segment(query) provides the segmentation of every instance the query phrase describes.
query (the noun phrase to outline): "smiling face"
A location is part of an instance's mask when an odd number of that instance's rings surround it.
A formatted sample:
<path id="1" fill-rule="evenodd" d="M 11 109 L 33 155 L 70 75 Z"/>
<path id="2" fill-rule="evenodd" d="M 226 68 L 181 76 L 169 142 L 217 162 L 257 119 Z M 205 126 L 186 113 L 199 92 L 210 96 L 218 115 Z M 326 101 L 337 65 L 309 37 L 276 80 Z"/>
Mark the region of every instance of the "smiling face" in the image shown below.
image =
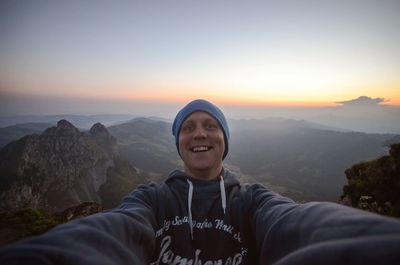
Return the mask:
<path id="1" fill-rule="evenodd" d="M 223 131 L 216 120 L 206 112 L 197 111 L 188 116 L 188 117 L 183 123 L 179 135 L 179 149 L 185 168 L 185 173 L 194 178 L 209 180 L 218 177 L 222 169 L 222 161 L 225 148 Z"/>

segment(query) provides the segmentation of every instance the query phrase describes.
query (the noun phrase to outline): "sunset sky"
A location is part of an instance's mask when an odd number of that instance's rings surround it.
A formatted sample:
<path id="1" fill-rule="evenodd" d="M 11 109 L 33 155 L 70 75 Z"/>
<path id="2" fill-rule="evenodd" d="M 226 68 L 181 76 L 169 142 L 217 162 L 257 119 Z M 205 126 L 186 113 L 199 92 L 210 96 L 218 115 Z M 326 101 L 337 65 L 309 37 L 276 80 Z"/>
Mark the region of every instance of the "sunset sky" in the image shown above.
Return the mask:
<path id="1" fill-rule="evenodd" d="M 38 107 L 53 101 L 52 112 L 67 111 L 81 113 L 87 111 L 80 107 L 86 102 L 111 104 L 156 104 L 180 104 L 194 98 L 205 98 L 220 104 L 232 105 L 281 106 L 334 106 L 335 102 L 349 100 L 364 96 L 386 99 L 385 104 L 400 105 L 400 1 L 375 0 L 297 1 L 168 1 L 27 1 L 0 1 L 0 93 L 4 107 L 0 111 L 9 114 L 16 105 L 25 112 L 40 112 Z M 54 102 L 81 102 L 79 106 L 70 105 L 70 110 L 58 109 Z M 105 105 L 99 104 L 98 111 L 106 112 Z"/>

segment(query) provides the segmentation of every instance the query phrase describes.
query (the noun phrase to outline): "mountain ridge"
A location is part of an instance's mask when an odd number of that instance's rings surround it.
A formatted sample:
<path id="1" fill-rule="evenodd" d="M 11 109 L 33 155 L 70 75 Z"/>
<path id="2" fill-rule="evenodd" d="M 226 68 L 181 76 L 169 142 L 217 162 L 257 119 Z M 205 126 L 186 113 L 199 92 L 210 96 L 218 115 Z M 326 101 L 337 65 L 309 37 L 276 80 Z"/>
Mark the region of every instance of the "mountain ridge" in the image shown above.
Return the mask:
<path id="1" fill-rule="evenodd" d="M 342 187 L 346 181 L 344 171 L 354 163 L 383 155 L 387 152 L 387 143 L 399 136 L 388 134 L 370 134 L 355 132 L 347 132 L 331 131 L 317 125 L 301 120 L 293 120 L 281 118 L 230 120 L 231 133 L 230 152 L 225 160 L 225 167 L 234 171 L 246 181 L 259 182 L 274 190 L 300 201 L 307 200 L 338 200 Z M 162 181 L 173 169 L 182 168 L 182 162 L 176 150 L 174 139 L 171 133 L 171 122 L 146 118 L 135 118 L 126 122 L 106 128 L 100 125 L 96 143 L 91 137 L 92 132 L 97 130 L 95 124 L 86 134 L 85 143 L 99 153 L 118 153 L 118 158 L 126 162 L 118 162 L 114 159 L 112 164 L 106 166 L 108 174 L 123 182 L 127 179 L 120 172 L 139 175 L 143 181 L 151 180 Z M 114 198 L 114 204 L 107 205 L 110 207 L 118 202 L 118 196 L 104 188 L 98 191 Z M 125 170 L 111 170 L 111 166 L 117 165 Z M 125 189 L 125 196 L 131 190 Z M 103 187 L 108 186 L 103 183 Z"/>

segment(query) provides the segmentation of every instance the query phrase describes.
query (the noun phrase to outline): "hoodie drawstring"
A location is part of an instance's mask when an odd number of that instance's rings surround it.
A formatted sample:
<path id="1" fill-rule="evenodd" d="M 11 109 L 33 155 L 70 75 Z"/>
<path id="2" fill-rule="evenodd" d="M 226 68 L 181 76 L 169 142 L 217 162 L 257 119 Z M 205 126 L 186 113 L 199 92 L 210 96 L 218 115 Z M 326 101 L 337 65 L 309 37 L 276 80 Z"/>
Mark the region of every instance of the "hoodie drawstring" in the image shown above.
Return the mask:
<path id="1" fill-rule="evenodd" d="M 224 215 L 225 215 L 226 209 L 226 197 L 224 181 L 222 175 L 220 177 L 220 191 L 221 195 L 222 207 Z"/>
<path id="2" fill-rule="evenodd" d="M 193 190 L 193 186 L 192 182 L 188 179 L 187 178 L 188 185 L 189 183 L 188 198 L 188 214 L 190 230 L 192 241 L 193 239 L 193 228 L 192 209 Z M 221 174 L 220 179 L 220 190 L 222 206 L 223 212 L 225 216 L 226 210 L 226 194 L 224 180 Z"/>
<path id="3" fill-rule="evenodd" d="M 188 185 L 189 183 L 188 200 L 188 211 L 189 223 L 191 235 L 192 241 L 193 239 L 193 224 L 191 208 L 192 201 L 193 195 L 193 186 L 192 182 L 188 179 L 187 178 Z"/>

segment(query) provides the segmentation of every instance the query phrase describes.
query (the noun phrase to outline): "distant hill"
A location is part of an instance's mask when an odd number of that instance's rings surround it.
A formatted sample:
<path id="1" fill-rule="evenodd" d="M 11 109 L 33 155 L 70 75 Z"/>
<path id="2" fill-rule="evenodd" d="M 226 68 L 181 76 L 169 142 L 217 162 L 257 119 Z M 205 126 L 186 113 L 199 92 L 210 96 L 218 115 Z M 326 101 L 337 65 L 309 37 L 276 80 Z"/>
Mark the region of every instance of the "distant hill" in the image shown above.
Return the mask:
<path id="1" fill-rule="evenodd" d="M 128 122 L 118 125 L 108 127 L 109 132 L 117 139 L 119 154 L 136 166 L 139 170 L 148 172 L 152 176 L 161 177 L 166 177 L 168 173 L 175 169 L 180 165 L 181 161 L 178 155 L 171 130 L 171 123 L 159 120 L 144 118 L 137 118 Z"/>
<path id="2" fill-rule="evenodd" d="M 336 200 L 340 196 L 341 188 L 345 182 L 344 170 L 356 162 L 373 158 L 386 152 L 387 148 L 384 144 L 388 139 L 392 139 L 395 135 L 370 134 L 351 132 L 342 132 L 320 129 L 313 124 L 303 121 L 280 119 L 267 119 L 263 120 L 240 120 L 232 122 L 232 128 L 231 151 L 227 158 L 227 162 L 239 166 L 241 171 L 252 176 L 260 182 L 268 181 L 270 183 L 288 188 L 296 199 L 315 200 Z"/>
<path id="3" fill-rule="evenodd" d="M 43 208 L 53 211 L 60 211 L 72 206 L 89 201 L 102 203 L 106 208 L 112 207 L 119 203 L 122 197 L 130 192 L 136 185 L 146 181 L 128 162 L 120 158 L 117 152 L 116 141 L 102 124 L 97 123 L 86 133 L 81 132 L 74 126 L 66 120 L 60 120 L 55 127 L 49 128 L 39 135 L 29 135 L 8 144 L 0 150 L 0 210 L 17 209 L 26 207 Z"/>
<path id="4" fill-rule="evenodd" d="M 0 128 L 0 148 L 4 146 L 8 143 L 12 141 L 17 140 L 23 137 L 24 136 L 32 134 L 39 134 L 45 130 L 45 129 L 54 125 L 55 124 L 47 123 L 22 123 L 24 124 L 19 124 L 2 128 Z"/>

